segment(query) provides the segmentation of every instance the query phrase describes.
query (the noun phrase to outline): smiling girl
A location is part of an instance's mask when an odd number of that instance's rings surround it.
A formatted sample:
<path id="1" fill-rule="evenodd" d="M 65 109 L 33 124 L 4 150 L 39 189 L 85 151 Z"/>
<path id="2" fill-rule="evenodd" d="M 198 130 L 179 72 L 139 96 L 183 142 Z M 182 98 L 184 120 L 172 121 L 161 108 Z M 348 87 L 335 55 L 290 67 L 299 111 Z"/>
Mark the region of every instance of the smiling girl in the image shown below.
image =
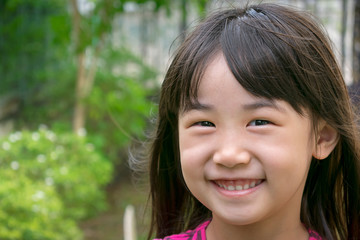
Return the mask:
<path id="1" fill-rule="evenodd" d="M 149 238 L 179 239 L 274 239 L 360 239 L 360 165 L 359 132 L 343 79 L 326 35 L 316 21 L 307 13 L 274 4 L 261 4 L 243 8 L 218 11 L 207 18 L 190 34 L 178 50 L 166 75 L 162 86 L 156 135 L 151 150 L 150 175 L 152 210 L 152 223 Z"/>

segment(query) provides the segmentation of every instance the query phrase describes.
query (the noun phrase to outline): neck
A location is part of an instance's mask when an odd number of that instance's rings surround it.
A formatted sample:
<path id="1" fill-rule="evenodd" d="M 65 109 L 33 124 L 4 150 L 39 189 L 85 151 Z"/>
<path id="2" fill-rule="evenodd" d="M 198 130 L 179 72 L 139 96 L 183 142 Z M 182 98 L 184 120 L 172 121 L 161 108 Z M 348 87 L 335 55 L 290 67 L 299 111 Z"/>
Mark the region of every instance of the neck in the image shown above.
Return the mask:
<path id="1" fill-rule="evenodd" d="M 289 240 L 287 239 L 308 240 L 308 231 L 300 221 L 300 220 L 290 224 L 288 222 L 266 221 L 261 223 L 251 224 L 243 226 L 228 224 L 218 220 L 214 218 L 206 230 L 207 240 L 234 239 L 240 240 L 245 239 L 249 239 L 266 240 L 270 239 L 275 240 Z"/>

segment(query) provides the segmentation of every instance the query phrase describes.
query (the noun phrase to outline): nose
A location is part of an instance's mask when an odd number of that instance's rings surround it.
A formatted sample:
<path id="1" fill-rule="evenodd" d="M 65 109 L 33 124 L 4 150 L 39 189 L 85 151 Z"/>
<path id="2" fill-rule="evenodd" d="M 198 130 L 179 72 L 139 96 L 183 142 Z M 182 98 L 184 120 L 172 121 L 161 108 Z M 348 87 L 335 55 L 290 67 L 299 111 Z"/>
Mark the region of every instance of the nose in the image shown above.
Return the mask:
<path id="1" fill-rule="evenodd" d="M 240 139 L 240 137 L 228 137 L 224 136 L 221 140 L 221 141 L 213 156 L 213 160 L 216 164 L 221 165 L 227 168 L 233 168 L 237 166 L 238 165 L 244 164 L 248 164 L 249 163 L 251 159 L 251 155 L 246 146 L 246 144 L 244 144 L 245 139 Z"/>

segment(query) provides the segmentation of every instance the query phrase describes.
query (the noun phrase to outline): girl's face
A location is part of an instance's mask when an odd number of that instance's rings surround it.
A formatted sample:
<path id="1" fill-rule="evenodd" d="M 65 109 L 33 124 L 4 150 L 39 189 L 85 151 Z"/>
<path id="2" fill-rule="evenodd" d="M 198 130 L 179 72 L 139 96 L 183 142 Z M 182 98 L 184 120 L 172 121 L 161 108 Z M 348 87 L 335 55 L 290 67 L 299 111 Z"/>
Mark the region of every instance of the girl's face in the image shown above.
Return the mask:
<path id="1" fill-rule="evenodd" d="M 219 223 L 240 226 L 262 223 L 272 224 L 276 226 L 287 226 L 300 223 L 300 208 L 302 195 L 312 156 L 315 151 L 314 140 L 310 118 L 299 115 L 288 103 L 278 100 L 271 101 L 267 99 L 256 97 L 245 90 L 234 78 L 225 61 L 222 54 L 218 54 L 206 69 L 199 86 L 198 95 L 198 103 L 179 115 L 179 141 L 182 172 L 186 183 L 191 193 L 213 213 L 213 223 Z"/>

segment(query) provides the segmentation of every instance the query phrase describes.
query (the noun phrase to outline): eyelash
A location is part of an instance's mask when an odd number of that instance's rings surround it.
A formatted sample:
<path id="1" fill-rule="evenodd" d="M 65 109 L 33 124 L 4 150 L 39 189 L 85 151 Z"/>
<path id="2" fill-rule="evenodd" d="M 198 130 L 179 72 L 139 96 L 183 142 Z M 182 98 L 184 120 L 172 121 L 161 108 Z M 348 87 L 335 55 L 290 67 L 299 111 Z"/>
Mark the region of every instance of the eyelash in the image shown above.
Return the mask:
<path id="1" fill-rule="evenodd" d="M 262 126 L 270 124 L 271 122 L 267 120 L 257 119 L 252 121 L 247 125 L 250 126 Z M 209 127 L 215 127 L 215 124 L 211 123 L 213 122 L 207 121 L 201 121 L 197 122 L 193 124 L 194 126 Z"/>
<path id="2" fill-rule="evenodd" d="M 252 121 L 247 125 L 250 126 L 262 126 L 267 125 L 271 123 L 270 121 L 259 119 L 257 119 Z"/>
<path id="3" fill-rule="evenodd" d="M 215 124 L 211 123 L 213 122 L 207 121 L 201 121 L 197 122 L 193 124 L 194 126 L 209 127 L 215 127 Z"/>

